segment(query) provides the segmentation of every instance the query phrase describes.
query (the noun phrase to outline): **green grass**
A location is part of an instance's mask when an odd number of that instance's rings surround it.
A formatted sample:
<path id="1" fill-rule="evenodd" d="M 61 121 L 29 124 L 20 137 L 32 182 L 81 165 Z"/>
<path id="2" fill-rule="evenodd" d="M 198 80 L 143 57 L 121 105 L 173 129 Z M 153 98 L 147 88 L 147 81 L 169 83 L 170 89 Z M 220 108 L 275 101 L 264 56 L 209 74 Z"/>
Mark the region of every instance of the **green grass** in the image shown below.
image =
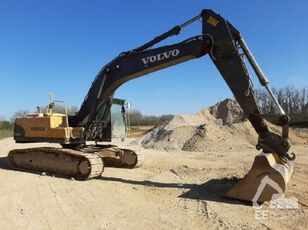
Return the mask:
<path id="1" fill-rule="evenodd" d="M 4 138 L 13 136 L 13 131 L 11 130 L 5 129 L 1 129 L 0 132 L 0 139 L 3 139 Z"/>

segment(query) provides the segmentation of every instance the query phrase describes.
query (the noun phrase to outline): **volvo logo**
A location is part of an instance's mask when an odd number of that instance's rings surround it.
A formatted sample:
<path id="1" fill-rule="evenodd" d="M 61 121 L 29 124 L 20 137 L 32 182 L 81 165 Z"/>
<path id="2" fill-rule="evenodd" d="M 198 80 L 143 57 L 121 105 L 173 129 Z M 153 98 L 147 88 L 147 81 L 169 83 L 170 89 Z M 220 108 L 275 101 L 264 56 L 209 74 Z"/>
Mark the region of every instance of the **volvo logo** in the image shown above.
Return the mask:
<path id="1" fill-rule="evenodd" d="M 144 65 L 147 65 L 149 63 L 153 63 L 159 61 L 163 61 L 161 60 L 167 59 L 171 57 L 175 57 L 179 55 L 180 51 L 177 49 L 173 49 L 175 50 L 171 50 L 161 53 L 160 53 L 156 55 L 146 57 L 141 59 Z"/>

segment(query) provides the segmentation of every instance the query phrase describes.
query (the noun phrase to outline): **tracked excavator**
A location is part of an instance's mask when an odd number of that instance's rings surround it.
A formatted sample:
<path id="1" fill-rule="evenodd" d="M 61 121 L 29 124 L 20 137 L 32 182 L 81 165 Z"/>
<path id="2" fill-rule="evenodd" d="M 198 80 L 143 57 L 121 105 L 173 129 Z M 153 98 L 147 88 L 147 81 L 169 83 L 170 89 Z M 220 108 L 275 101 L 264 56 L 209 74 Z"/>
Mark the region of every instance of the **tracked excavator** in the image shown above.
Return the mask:
<path id="1" fill-rule="evenodd" d="M 295 154 L 289 153 L 290 143 L 288 137 L 288 130 L 289 118 L 280 105 L 269 87 L 269 83 L 241 34 L 234 26 L 220 15 L 209 9 L 203 9 L 200 14 L 180 25 L 176 26 L 139 47 L 122 53 L 102 68 L 97 75 L 77 114 L 73 116 L 49 112 L 45 114 L 38 113 L 30 116 L 16 119 L 14 137 L 17 143 L 41 142 L 43 141 L 60 143 L 64 148 L 36 148 L 11 150 L 8 156 L 10 164 L 14 167 L 24 170 L 44 171 L 67 176 L 71 176 L 83 179 L 88 179 L 100 176 L 108 159 L 117 165 L 125 167 L 134 167 L 137 163 L 137 156 L 134 151 L 109 145 L 87 145 L 87 141 L 106 142 L 106 136 L 110 131 L 110 112 L 114 93 L 118 87 L 128 81 L 162 69 L 182 63 L 208 54 L 214 64 L 231 90 L 234 96 L 258 135 L 257 149 L 262 150 L 260 154 L 256 156 L 251 169 L 226 195 L 232 198 L 251 201 L 251 200 L 262 201 L 271 200 L 273 194 L 277 193 L 274 186 L 263 186 L 261 192 L 259 187 L 262 180 L 262 186 L 267 181 L 261 179 L 268 178 L 284 191 L 293 172 Z M 269 95 L 276 105 L 279 112 L 279 115 L 271 115 L 261 114 L 256 101 L 256 94 L 251 77 L 245 63 L 247 59 L 262 86 L 268 91 Z M 197 21 L 201 21 L 202 27 L 202 33 L 175 44 L 158 47 L 153 46 L 169 37 L 180 34 L 181 29 Z M 272 133 L 266 123 L 265 119 L 281 126 L 281 133 Z M 50 102 L 50 110 L 54 103 Z"/>

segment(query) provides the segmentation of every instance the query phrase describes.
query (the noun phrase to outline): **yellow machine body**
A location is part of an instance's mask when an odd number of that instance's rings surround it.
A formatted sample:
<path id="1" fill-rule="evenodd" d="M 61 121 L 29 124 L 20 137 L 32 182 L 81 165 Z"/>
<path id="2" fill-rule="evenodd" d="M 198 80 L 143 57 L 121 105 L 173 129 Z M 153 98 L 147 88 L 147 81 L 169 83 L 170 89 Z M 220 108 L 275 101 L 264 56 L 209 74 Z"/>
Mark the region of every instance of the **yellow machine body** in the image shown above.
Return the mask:
<path id="1" fill-rule="evenodd" d="M 71 143 L 75 141 L 73 140 L 80 142 L 83 137 L 84 128 L 80 127 L 68 127 L 68 119 L 66 115 L 58 113 L 52 113 L 48 114 L 40 113 L 36 113 L 34 114 L 29 114 L 25 117 L 21 118 L 17 118 L 15 122 L 14 138 L 18 143 L 35 142 L 54 142 L 64 144 Z"/>

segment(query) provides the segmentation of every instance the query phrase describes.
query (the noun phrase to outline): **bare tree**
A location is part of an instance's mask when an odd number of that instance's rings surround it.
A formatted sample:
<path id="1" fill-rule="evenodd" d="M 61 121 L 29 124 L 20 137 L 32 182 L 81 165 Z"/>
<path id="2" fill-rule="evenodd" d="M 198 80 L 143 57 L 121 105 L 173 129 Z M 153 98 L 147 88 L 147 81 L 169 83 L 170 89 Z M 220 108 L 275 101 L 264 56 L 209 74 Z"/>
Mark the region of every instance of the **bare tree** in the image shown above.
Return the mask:
<path id="1" fill-rule="evenodd" d="M 20 110 L 16 112 L 15 112 L 11 118 L 10 117 L 10 122 L 13 123 L 14 123 L 16 118 L 20 118 L 26 116 L 27 113 L 28 115 L 29 111 L 25 110 Z"/>
<path id="2" fill-rule="evenodd" d="M 171 120 L 174 116 L 175 115 L 163 115 L 159 116 L 147 115 L 143 115 L 140 111 L 136 110 L 133 110 L 128 113 L 131 125 L 159 125 L 167 121 Z"/>
<path id="3" fill-rule="evenodd" d="M 75 115 L 78 111 L 78 107 L 76 106 L 69 106 L 71 107 L 66 107 L 67 109 L 67 115 Z M 63 114 L 65 113 L 65 109 L 64 105 L 58 105 L 58 104 L 53 108 L 53 112 L 57 113 L 61 113 Z"/>
<path id="4" fill-rule="evenodd" d="M 288 86 L 284 88 L 278 89 L 273 88 L 272 90 L 278 101 L 287 114 L 294 120 L 299 120 L 308 119 L 308 87 L 304 87 L 300 89 Z M 277 114 L 278 111 L 276 106 L 269 96 L 266 90 L 258 90 L 257 95 L 258 103 L 260 107 L 262 113 L 269 114 Z"/>
<path id="5" fill-rule="evenodd" d="M 142 115 L 140 111 L 136 110 L 132 110 L 128 113 L 130 122 L 131 125 L 141 125 L 142 121 Z"/>

